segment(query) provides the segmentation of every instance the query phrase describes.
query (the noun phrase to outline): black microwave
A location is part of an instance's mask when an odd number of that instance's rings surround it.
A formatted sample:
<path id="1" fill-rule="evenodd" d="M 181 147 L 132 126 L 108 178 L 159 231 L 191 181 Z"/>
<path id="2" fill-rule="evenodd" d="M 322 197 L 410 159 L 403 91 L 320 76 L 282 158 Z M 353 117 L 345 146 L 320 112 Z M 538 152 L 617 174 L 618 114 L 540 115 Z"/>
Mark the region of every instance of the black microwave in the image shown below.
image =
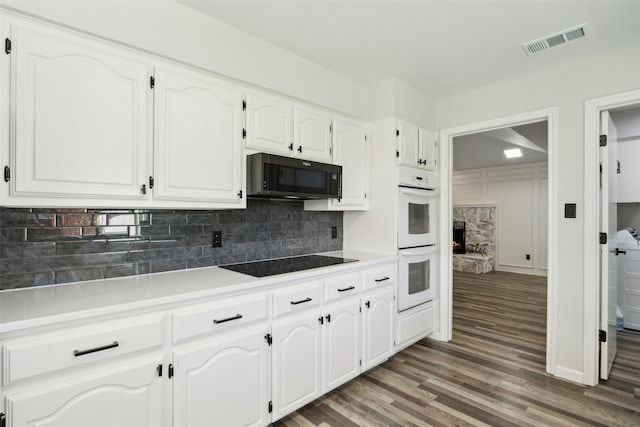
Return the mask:
<path id="1" fill-rule="evenodd" d="M 247 197 L 255 197 L 285 199 L 315 199 L 342 198 L 342 166 L 286 157 L 264 153 L 257 153 L 247 156 Z"/>

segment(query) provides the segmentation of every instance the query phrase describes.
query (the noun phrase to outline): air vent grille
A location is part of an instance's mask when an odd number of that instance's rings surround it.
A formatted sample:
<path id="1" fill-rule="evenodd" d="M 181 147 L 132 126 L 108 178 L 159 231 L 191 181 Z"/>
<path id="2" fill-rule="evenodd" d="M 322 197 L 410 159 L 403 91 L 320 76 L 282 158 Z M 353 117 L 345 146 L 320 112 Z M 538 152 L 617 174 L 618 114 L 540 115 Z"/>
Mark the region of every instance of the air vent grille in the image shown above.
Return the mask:
<path id="1" fill-rule="evenodd" d="M 590 28 L 588 22 L 579 26 L 573 27 L 558 33 L 552 34 L 536 40 L 523 44 L 522 47 L 529 56 L 545 51 L 553 47 L 559 46 L 572 41 L 578 40 L 587 36 L 590 35 Z"/>

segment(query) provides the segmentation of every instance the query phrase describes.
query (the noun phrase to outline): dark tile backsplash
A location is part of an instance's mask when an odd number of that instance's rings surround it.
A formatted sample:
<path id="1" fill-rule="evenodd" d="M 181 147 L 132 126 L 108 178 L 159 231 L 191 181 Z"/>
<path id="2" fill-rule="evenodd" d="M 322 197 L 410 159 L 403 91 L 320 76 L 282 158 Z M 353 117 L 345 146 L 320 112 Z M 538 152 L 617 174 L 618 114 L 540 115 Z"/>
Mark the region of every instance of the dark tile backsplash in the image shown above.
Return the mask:
<path id="1" fill-rule="evenodd" d="M 246 210 L 201 211 L 157 210 L 34 209 L 0 208 L 0 290 L 149 273 L 209 266 L 338 250 L 342 249 L 343 216 L 341 212 L 311 212 L 303 210 L 303 201 L 286 201 L 249 200 Z M 222 247 L 212 248 L 212 232 L 222 230 Z M 338 239 L 331 239 L 331 230 L 334 226 L 338 228 Z"/>

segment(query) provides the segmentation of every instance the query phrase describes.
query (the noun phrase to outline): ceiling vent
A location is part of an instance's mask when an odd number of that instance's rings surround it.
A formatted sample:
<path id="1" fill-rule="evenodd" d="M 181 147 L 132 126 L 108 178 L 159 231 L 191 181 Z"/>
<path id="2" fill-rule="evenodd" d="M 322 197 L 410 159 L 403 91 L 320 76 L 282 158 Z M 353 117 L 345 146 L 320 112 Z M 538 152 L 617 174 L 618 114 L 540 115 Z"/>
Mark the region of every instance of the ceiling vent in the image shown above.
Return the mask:
<path id="1" fill-rule="evenodd" d="M 588 23 L 586 23 L 579 26 L 573 27 L 558 33 L 553 34 L 524 44 L 522 46 L 525 51 L 529 56 L 540 53 L 554 47 L 570 42 L 581 39 L 590 35 L 590 27 Z"/>

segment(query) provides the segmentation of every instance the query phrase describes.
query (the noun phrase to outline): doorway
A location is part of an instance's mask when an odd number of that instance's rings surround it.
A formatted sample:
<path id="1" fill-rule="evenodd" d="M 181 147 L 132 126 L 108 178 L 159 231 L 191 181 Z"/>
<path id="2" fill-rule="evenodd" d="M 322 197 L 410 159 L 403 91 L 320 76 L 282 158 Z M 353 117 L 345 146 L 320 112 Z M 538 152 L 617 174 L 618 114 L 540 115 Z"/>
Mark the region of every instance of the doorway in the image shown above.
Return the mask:
<path id="1" fill-rule="evenodd" d="M 557 211 L 558 204 L 555 181 L 557 176 L 556 165 L 557 108 L 553 107 L 444 130 L 441 133 L 442 148 L 440 152 L 441 178 L 440 188 L 441 192 L 440 233 L 444 242 L 453 242 L 453 231 L 451 226 L 453 219 L 452 181 L 453 165 L 453 142 L 454 138 L 476 133 L 546 121 L 547 125 L 548 157 L 548 179 L 547 240 L 548 244 L 547 257 L 547 298 L 546 371 L 555 375 L 555 320 L 557 300 L 556 295 L 557 288 L 555 264 L 557 260 L 555 253 L 557 234 L 557 218 L 552 213 Z M 442 244 L 440 251 L 440 273 L 439 326 L 435 338 L 447 341 L 452 339 L 453 281 L 452 267 L 453 259 L 451 246 Z"/>
<path id="2" fill-rule="evenodd" d="M 585 247 L 584 255 L 585 299 L 584 317 L 585 321 L 584 352 L 584 382 L 589 385 L 597 385 L 600 377 L 600 337 L 604 339 L 608 347 L 614 337 L 603 337 L 599 331 L 608 325 L 602 318 L 609 317 L 615 319 L 615 302 L 611 305 L 603 304 L 603 286 L 606 282 L 599 279 L 608 276 L 609 270 L 608 265 L 600 266 L 600 252 L 609 252 L 609 242 L 600 243 L 599 232 L 603 231 L 600 225 L 602 221 L 602 215 L 600 211 L 600 154 L 602 149 L 600 145 L 600 136 L 604 130 L 601 119 L 602 114 L 606 112 L 614 114 L 619 113 L 640 107 L 640 90 L 590 100 L 585 103 Z M 615 239 L 612 247 L 616 246 Z"/>

